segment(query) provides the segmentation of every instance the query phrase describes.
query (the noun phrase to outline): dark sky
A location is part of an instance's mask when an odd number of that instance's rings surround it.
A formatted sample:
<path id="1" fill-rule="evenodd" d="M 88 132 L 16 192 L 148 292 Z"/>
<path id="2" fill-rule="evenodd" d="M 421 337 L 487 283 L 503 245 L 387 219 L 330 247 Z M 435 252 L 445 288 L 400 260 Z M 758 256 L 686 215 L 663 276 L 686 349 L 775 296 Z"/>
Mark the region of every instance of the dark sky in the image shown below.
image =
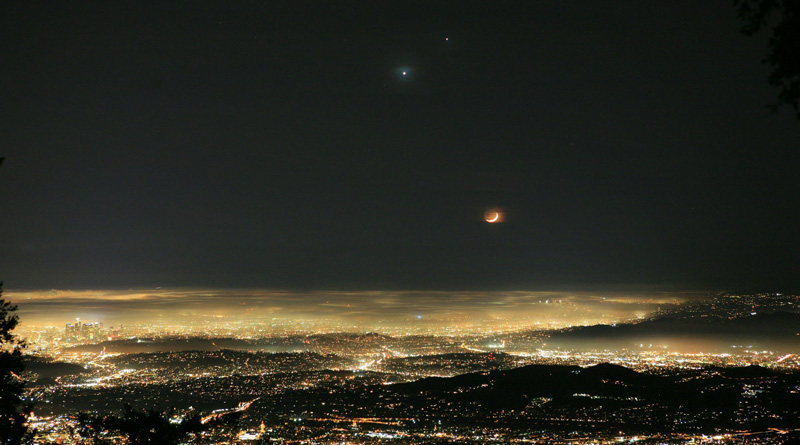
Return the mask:
<path id="1" fill-rule="evenodd" d="M 8 2 L 0 6 L 0 156 L 7 157 L 0 170 L 0 276 L 9 288 L 118 288 L 162 286 L 419 289 L 538 289 L 556 286 L 647 285 L 652 286 L 781 289 L 800 288 L 800 124 L 788 109 L 772 115 L 766 110 L 777 94 L 767 83 L 765 39 L 743 37 L 730 0 L 639 1 L 331 2 L 256 2 Z M 484 210 L 505 208 L 506 222 L 491 225 L 481 220 Z"/>

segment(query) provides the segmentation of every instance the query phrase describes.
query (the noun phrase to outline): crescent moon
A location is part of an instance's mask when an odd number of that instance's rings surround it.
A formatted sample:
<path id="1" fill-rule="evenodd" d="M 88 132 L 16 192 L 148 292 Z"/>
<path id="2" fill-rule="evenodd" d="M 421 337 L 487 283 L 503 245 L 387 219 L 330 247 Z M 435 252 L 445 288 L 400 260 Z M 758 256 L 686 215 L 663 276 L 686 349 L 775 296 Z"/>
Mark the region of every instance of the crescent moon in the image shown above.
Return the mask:
<path id="1" fill-rule="evenodd" d="M 490 219 L 491 218 L 486 218 L 486 221 L 490 223 L 496 222 L 499 219 L 500 213 L 495 211 L 494 213 L 494 217 Z"/>

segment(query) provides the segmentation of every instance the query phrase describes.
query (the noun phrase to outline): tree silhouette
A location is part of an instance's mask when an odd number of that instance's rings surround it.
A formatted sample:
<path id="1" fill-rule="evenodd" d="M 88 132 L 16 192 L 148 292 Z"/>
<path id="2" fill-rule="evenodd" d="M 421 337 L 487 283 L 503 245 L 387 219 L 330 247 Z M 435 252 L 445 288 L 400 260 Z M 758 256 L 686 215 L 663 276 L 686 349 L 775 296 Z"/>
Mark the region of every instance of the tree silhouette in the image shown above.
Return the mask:
<path id="1" fill-rule="evenodd" d="M 742 32 L 749 36 L 757 34 L 765 28 L 771 28 L 768 44 L 770 53 L 762 61 L 771 66 L 772 70 L 768 79 L 770 84 L 778 88 L 778 103 L 771 108 L 776 109 L 783 104 L 790 105 L 795 111 L 796 115 L 800 120 L 800 0 L 733 0 L 737 8 L 738 17 L 742 23 Z"/>
<path id="2" fill-rule="evenodd" d="M 173 421 L 174 410 L 163 411 L 156 409 L 137 410 L 132 408 L 130 404 L 125 404 L 121 416 L 111 415 L 95 417 L 83 413 L 78 416 L 79 427 L 78 434 L 83 438 L 89 440 L 82 443 L 97 445 L 111 444 L 114 436 L 123 436 L 129 445 L 177 445 L 189 437 L 220 425 L 229 423 L 235 420 L 235 416 L 226 416 L 203 423 L 203 417 L 198 411 L 178 421 Z"/>
<path id="3" fill-rule="evenodd" d="M 2 281 L 0 281 L 0 444 L 7 445 L 21 444 L 28 434 L 26 417 L 30 410 L 30 406 L 26 405 L 22 399 L 24 387 L 24 381 L 20 376 L 23 370 L 22 350 L 25 346 L 24 342 L 11 332 L 18 325 L 18 316 L 13 314 L 18 307 L 2 299 Z"/>

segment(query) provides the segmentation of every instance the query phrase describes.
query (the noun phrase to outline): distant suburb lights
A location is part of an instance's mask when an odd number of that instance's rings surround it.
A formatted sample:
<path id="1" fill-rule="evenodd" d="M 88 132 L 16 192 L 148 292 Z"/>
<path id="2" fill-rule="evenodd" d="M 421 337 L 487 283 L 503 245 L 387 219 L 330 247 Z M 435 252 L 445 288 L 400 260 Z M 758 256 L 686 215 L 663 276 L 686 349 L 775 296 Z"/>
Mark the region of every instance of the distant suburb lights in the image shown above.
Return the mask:
<path id="1" fill-rule="evenodd" d="M 498 209 L 490 209 L 485 212 L 483 216 L 485 221 L 491 224 L 503 222 L 504 218 L 503 212 Z"/>

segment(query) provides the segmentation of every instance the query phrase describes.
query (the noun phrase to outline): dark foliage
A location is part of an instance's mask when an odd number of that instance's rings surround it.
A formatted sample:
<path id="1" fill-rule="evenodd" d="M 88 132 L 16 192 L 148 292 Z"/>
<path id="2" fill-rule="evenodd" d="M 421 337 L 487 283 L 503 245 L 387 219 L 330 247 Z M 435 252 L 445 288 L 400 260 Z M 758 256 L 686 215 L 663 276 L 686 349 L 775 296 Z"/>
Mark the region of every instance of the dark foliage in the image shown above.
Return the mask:
<path id="1" fill-rule="evenodd" d="M 175 414 L 174 410 L 163 411 L 158 409 L 137 410 L 125 403 L 121 416 L 111 415 L 96 417 L 83 413 L 79 415 L 79 434 L 82 438 L 87 439 L 89 444 L 98 445 L 110 443 L 111 438 L 124 437 L 129 445 L 144 445 L 149 444 L 168 445 L 177 444 L 196 434 L 235 420 L 235 416 L 228 415 L 220 418 L 216 418 L 204 423 L 202 413 L 194 412 L 176 422 L 171 421 Z"/>
<path id="2" fill-rule="evenodd" d="M 23 403 L 22 397 L 24 382 L 20 376 L 24 368 L 22 356 L 22 350 L 25 346 L 24 342 L 14 335 L 13 330 L 18 325 L 18 316 L 13 314 L 17 307 L 0 298 L 0 445 L 21 444 L 29 432 L 26 423 L 26 416 L 31 408 Z M 2 297 L 2 282 L 0 282 L 0 297 Z"/>
<path id="3" fill-rule="evenodd" d="M 735 0 L 739 19 L 743 22 L 742 32 L 750 36 L 758 33 L 768 27 L 771 31 L 769 38 L 769 53 L 763 61 L 771 66 L 772 71 L 769 77 L 769 83 L 779 89 L 777 106 L 787 104 L 794 108 L 798 118 L 800 118 L 800 0 Z"/>

